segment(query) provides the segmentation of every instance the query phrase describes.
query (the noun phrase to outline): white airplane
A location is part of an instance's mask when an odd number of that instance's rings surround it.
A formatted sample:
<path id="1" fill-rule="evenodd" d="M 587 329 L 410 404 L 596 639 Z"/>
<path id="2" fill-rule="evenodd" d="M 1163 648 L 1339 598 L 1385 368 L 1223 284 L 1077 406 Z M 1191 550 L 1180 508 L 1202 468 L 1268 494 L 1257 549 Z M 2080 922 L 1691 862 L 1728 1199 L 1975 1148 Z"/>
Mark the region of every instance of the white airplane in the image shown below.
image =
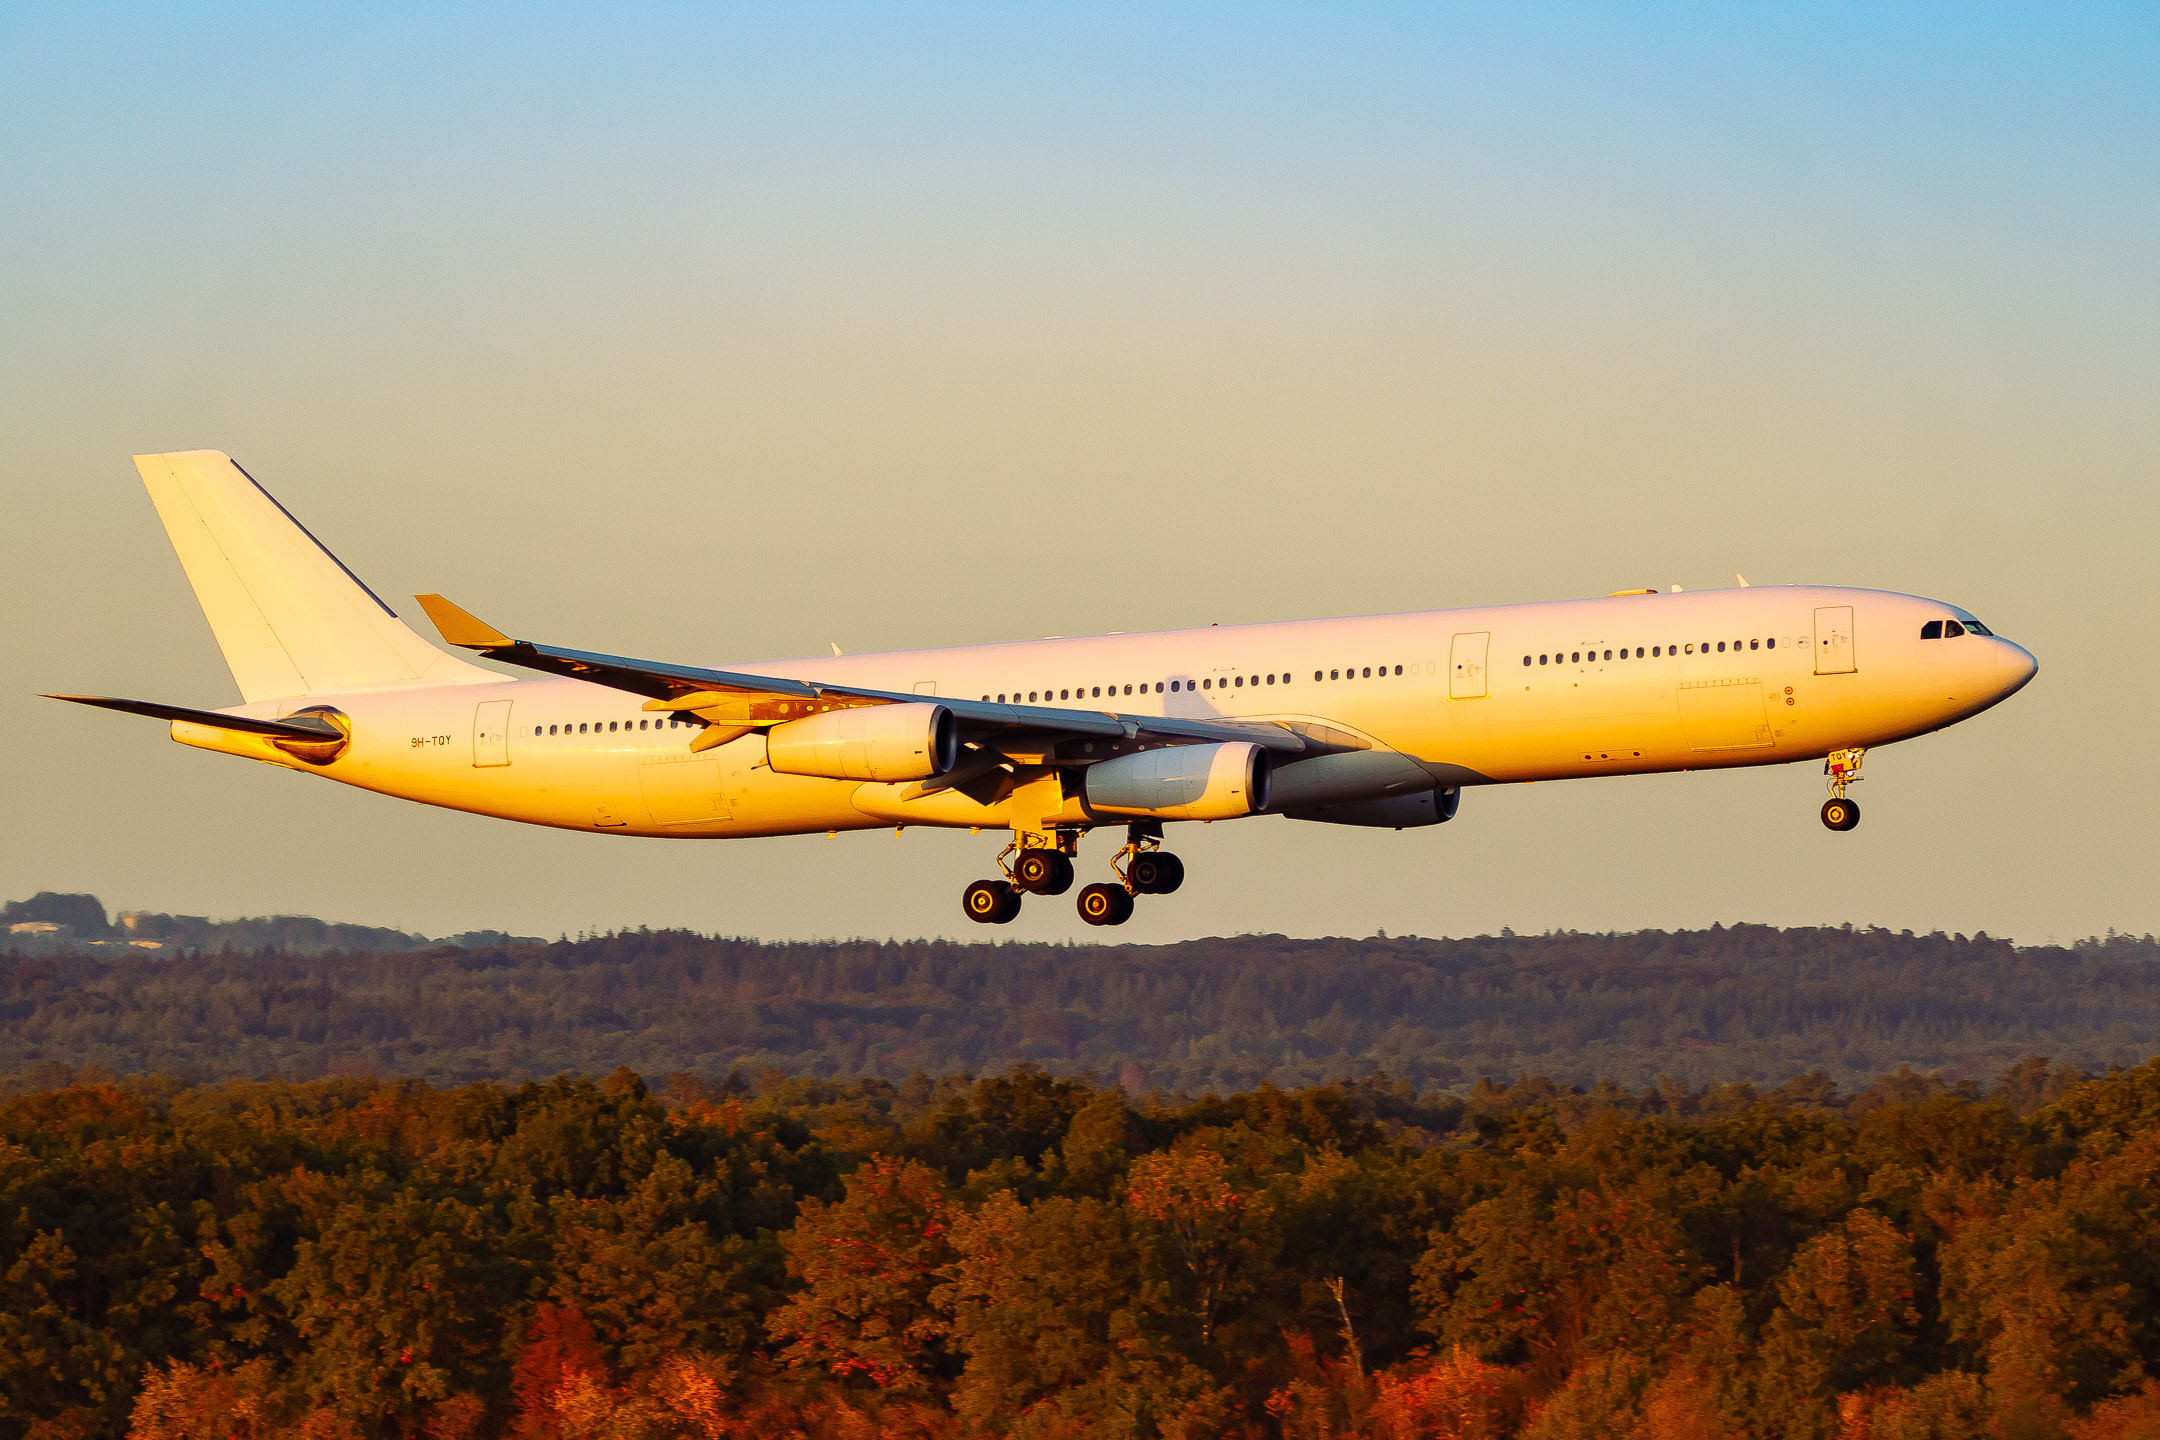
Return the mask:
<path id="1" fill-rule="evenodd" d="M 416 597 L 448 643 L 541 675 L 515 679 L 455 658 L 419 637 L 223 452 L 138 455 L 136 463 L 245 701 L 217 711 L 87 695 L 51 697 L 166 719 L 174 740 L 421 802 L 518 821 L 616 835 L 731 838 L 916 825 L 1011 832 L 995 878 L 966 887 L 964 913 L 984 924 L 1013 921 L 1024 893 L 1056 896 L 1071 887 L 1079 837 L 1098 826 L 1125 827 L 1111 881 L 1082 888 L 1077 908 L 1091 925 L 1124 923 L 1137 896 L 1177 890 L 1184 868 L 1162 845 L 1164 823 L 1278 815 L 1323 823 L 1408 828 L 1449 821 L 1466 786 L 1827 760 L 1823 824 L 1846 832 L 1860 817 L 1847 793 L 1866 750 L 1961 722 L 2010 696 L 2037 673 L 2035 657 L 1954 605 L 1895 592 L 1769 585 L 1687 593 L 1641 589 L 1581 600 L 777 661 L 720 669 L 631 659 L 512 639 L 437 595 Z"/>

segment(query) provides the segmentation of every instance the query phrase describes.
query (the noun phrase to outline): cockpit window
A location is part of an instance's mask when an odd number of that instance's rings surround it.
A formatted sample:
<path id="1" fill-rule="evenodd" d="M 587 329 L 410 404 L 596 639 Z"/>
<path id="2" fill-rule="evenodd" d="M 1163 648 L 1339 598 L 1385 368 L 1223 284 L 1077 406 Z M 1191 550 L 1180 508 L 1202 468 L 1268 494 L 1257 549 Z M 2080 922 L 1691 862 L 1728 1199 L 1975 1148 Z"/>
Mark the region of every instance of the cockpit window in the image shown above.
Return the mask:
<path id="1" fill-rule="evenodd" d="M 1967 633 L 1982 636 L 1992 636 L 1993 632 L 1980 622 L 1976 620 L 1968 620 L 1963 624 Z"/>
<path id="2" fill-rule="evenodd" d="M 1951 620 L 1944 623 L 1944 638 L 1957 638 L 1965 634 L 1965 628 L 1961 623 L 1955 620 Z"/>
<path id="3" fill-rule="evenodd" d="M 1935 620 L 1924 623 L 1919 637 L 1924 640 L 1942 639 L 1944 622 L 1940 620 Z"/>

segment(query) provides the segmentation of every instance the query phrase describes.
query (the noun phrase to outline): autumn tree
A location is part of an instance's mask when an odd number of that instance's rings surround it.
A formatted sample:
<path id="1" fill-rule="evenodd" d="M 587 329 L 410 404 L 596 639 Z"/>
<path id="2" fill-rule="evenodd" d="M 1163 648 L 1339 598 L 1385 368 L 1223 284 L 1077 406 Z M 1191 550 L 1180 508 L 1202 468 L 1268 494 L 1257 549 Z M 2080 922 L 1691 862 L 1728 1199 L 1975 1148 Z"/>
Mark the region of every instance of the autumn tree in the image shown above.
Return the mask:
<path id="1" fill-rule="evenodd" d="M 875 1155 L 847 1177 L 845 1198 L 832 1204 L 806 1199 L 785 1241 L 788 1270 L 801 1286 L 772 1316 L 767 1326 L 788 1365 L 859 1377 L 892 1391 L 919 1391 L 948 1376 L 952 1367 L 946 1321 L 930 1300 L 952 1255 L 952 1204 L 946 1187 L 935 1172 L 915 1161 Z"/>

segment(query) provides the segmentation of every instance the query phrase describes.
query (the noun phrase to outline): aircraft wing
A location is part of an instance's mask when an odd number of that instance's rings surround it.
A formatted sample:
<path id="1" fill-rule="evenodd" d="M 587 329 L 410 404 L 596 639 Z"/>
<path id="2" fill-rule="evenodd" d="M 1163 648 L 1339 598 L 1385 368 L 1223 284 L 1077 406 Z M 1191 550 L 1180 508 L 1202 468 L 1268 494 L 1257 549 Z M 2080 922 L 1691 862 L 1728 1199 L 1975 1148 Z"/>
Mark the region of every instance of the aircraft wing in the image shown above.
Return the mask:
<path id="1" fill-rule="evenodd" d="M 713 727 L 692 748 L 702 748 L 836 704 L 914 703 L 926 697 L 829 682 L 754 675 L 598 654 L 512 639 L 436 594 L 415 597 L 449 643 L 522 668 L 577 678 L 648 697 L 647 709 L 692 712 Z M 998 703 L 937 696 L 933 701 L 951 712 L 969 740 L 1027 735 L 1124 739 L 1148 736 L 1172 744 L 1248 741 L 1285 755 L 1307 751 L 1307 740 L 1284 726 L 1265 723 L 1192 720 L 1084 709 Z"/>

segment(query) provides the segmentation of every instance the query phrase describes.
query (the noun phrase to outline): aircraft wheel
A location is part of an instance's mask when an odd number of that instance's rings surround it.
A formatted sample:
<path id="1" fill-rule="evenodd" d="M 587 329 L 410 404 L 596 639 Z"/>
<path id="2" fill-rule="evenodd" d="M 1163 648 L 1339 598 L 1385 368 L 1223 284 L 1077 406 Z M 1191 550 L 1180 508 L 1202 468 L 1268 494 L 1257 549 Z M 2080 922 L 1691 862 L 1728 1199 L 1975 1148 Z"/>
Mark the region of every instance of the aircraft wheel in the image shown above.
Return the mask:
<path id="1" fill-rule="evenodd" d="M 1107 884 L 1092 884 L 1081 889 L 1077 904 L 1081 918 L 1089 924 L 1099 926 L 1112 926 L 1124 924 L 1133 913 L 1133 898 L 1122 886 Z"/>
<path id="2" fill-rule="evenodd" d="M 963 905 L 968 918 L 978 923 L 993 924 L 1009 923 L 1018 916 L 1021 906 L 1021 895 L 1011 884 L 1001 880 L 983 880 L 972 883 L 964 892 Z"/>
<path id="3" fill-rule="evenodd" d="M 1021 853 L 1013 865 L 1014 882 L 1026 891 L 1047 896 L 1061 895 L 1070 888 L 1074 877 L 1074 869 L 1071 859 L 1056 850 L 1031 849 Z"/>
<path id="4" fill-rule="evenodd" d="M 1845 832 L 1854 829 L 1860 821 L 1860 809 L 1853 800 L 1842 798 L 1833 798 L 1822 806 L 1821 817 L 1825 826 L 1834 832 Z"/>
<path id="5" fill-rule="evenodd" d="M 1129 876 L 1138 892 L 1154 895 L 1166 895 L 1177 891 L 1184 878 L 1184 868 L 1179 857 L 1167 852 L 1144 852 L 1135 857 L 1128 869 Z"/>

